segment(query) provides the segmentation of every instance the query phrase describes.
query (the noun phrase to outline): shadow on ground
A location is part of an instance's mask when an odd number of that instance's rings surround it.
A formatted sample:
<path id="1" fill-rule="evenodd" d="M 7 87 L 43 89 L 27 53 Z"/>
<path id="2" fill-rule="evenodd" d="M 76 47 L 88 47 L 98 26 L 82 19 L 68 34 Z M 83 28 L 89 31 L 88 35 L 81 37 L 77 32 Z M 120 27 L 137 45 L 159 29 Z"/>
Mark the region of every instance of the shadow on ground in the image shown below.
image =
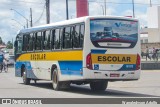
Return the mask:
<path id="1" fill-rule="evenodd" d="M 103 96 L 104 98 L 104 96 L 108 97 L 106 96 L 111 97 L 160 97 L 160 96 L 151 95 L 138 93 L 134 92 L 121 91 L 110 89 L 105 89 L 107 90 L 103 92 L 99 92 L 91 91 L 89 86 L 85 85 L 78 86 L 76 85 L 71 85 L 70 89 L 65 90 L 61 90 L 61 91 L 70 93 L 81 94 L 95 96 L 95 97 L 98 96 Z M 52 90 L 54 91 L 52 87 L 52 83 L 48 82 L 43 83 L 37 82 L 39 83 L 34 84 L 36 83 L 31 83 L 30 86 L 41 88 Z"/>

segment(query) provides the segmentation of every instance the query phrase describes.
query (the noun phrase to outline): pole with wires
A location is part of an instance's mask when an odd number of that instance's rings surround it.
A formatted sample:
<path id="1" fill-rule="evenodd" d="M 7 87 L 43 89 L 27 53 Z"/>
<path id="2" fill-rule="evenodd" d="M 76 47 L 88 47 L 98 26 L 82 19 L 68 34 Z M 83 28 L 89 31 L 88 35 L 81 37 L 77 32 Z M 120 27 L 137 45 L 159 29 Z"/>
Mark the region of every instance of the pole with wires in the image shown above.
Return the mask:
<path id="1" fill-rule="evenodd" d="M 46 23 L 49 24 L 50 22 L 50 0 L 46 0 Z"/>
<path id="2" fill-rule="evenodd" d="M 68 20 L 69 19 L 68 8 L 68 0 L 66 0 L 66 19 Z"/>
<path id="3" fill-rule="evenodd" d="M 105 17 L 106 15 L 106 0 L 104 0 L 105 12 Z"/>
<path id="4" fill-rule="evenodd" d="M 135 18 L 135 13 L 134 4 L 134 0 L 132 0 L 133 12 L 133 18 Z"/>
<path id="5" fill-rule="evenodd" d="M 33 26 L 32 15 L 32 8 L 30 8 L 30 26 L 32 27 Z"/>
<path id="6" fill-rule="evenodd" d="M 150 7 L 152 7 L 152 1 L 150 0 Z"/>

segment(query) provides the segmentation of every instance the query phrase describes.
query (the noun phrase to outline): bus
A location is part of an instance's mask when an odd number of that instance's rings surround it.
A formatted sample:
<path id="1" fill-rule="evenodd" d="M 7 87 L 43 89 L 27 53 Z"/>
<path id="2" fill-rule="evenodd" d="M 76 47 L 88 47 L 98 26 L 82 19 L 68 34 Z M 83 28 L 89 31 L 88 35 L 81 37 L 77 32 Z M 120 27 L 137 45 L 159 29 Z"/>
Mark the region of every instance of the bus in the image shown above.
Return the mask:
<path id="1" fill-rule="evenodd" d="M 127 81 L 138 80 L 140 77 L 140 73 L 141 69 L 140 64 L 140 45 L 139 26 L 139 22 L 137 19 L 124 17 L 114 16 L 88 16 L 84 17 L 78 18 L 73 19 L 46 25 L 24 29 L 19 31 L 16 37 L 15 44 L 15 76 L 22 77 L 24 84 L 29 85 L 31 80 L 48 80 L 52 82 L 53 88 L 55 90 L 59 90 L 69 88 L 71 84 L 83 85 L 84 84 L 90 84 L 91 90 L 98 91 L 105 91 L 110 81 Z M 104 36 L 104 29 L 107 28 L 112 29 L 112 36 Z"/>

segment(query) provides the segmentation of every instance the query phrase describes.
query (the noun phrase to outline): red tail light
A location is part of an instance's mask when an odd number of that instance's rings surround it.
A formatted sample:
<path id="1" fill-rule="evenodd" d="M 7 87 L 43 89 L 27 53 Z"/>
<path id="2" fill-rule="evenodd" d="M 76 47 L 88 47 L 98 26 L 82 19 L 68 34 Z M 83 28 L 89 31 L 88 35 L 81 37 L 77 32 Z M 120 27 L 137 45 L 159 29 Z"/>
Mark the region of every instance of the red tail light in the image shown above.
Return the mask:
<path id="1" fill-rule="evenodd" d="M 112 38 L 113 42 L 115 39 L 115 41 L 119 39 L 115 38 Z"/>
<path id="2" fill-rule="evenodd" d="M 86 66 L 87 68 L 92 70 L 93 69 L 92 66 L 91 53 L 87 55 L 86 60 Z"/>
<path id="3" fill-rule="evenodd" d="M 137 59 L 136 66 L 136 70 L 139 70 L 140 68 L 141 63 L 140 65 L 141 61 L 140 62 L 141 59 L 139 54 L 137 54 Z"/>

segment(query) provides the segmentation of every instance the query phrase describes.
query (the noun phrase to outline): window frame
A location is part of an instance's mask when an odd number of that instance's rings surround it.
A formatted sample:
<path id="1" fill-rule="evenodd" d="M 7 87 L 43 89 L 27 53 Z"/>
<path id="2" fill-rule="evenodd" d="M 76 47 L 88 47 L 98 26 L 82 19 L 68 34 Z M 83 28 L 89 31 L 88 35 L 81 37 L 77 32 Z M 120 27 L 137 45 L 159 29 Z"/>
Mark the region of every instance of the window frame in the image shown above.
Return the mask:
<path id="1" fill-rule="evenodd" d="M 29 42 L 29 46 L 28 47 L 27 52 L 33 52 L 34 50 L 34 33 L 32 32 L 29 34 L 30 38 L 28 42 Z M 32 38 L 32 42 L 31 40 L 32 44 L 32 50 L 29 50 L 30 43 L 30 39 Z M 32 36 L 32 37 L 31 38 L 31 36 Z"/>
<path id="2" fill-rule="evenodd" d="M 63 40 L 62 46 L 62 50 L 69 50 L 73 49 L 73 44 L 72 46 L 73 42 L 72 44 L 71 30 L 72 26 L 65 26 L 64 29 L 63 34 L 63 38 L 62 42 Z M 64 47 L 65 43 L 64 43 L 66 36 L 65 38 L 66 34 L 65 36 L 66 30 L 66 28 L 69 28 L 69 38 L 71 43 L 70 44 L 70 48 L 66 48 Z"/>
<path id="3" fill-rule="evenodd" d="M 35 52 L 39 52 L 43 51 L 42 42 L 43 40 L 42 35 L 42 31 L 38 31 L 34 33 L 34 38 L 35 36 L 34 41 L 35 39 L 34 44 L 34 50 Z M 41 37 L 40 35 L 41 39 L 40 45 L 41 43 L 40 47 L 40 50 L 38 50 L 36 44 L 37 46 L 37 39 L 38 35 L 36 34 L 41 33 Z"/>
<path id="4" fill-rule="evenodd" d="M 29 50 L 29 46 L 28 45 L 27 51 L 21 51 L 24 52 L 29 52 L 27 53 L 31 52 L 32 54 L 32 52 L 53 51 L 74 50 L 82 50 L 84 46 L 85 31 L 85 22 L 81 22 L 83 23 L 68 24 L 70 25 L 59 26 L 46 29 L 39 30 L 32 32 L 25 33 L 22 35 L 24 35 L 28 34 L 31 38 L 31 33 L 33 38 L 32 40 L 33 44 L 33 50 Z M 76 26 L 79 26 L 79 33 L 78 31 L 79 35 L 78 33 L 79 37 L 78 36 L 79 40 L 79 47 L 77 48 L 74 47 L 74 38 L 72 34 L 71 35 L 72 29 L 74 29 L 75 28 L 76 30 Z M 64 48 L 64 38 L 65 30 L 68 26 L 69 27 L 70 37 L 69 35 L 70 40 L 71 44 L 70 42 L 71 48 Z M 46 50 L 45 48 L 44 50 L 44 31 L 46 36 L 46 32 L 49 31 L 50 37 L 49 36 L 50 44 L 50 49 Z M 84 34 L 83 41 L 83 45 L 81 48 L 80 45 L 80 41 L 81 31 L 81 27 L 83 24 L 84 28 L 83 34 L 84 32 L 83 36 Z M 60 47 L 59 45 L 59 49 L 55 49 L 56 32 L 56 31 L 58 28 L 58 30 L 57 34 L 58 32 L 59 43 Z M 38 37 L 41 37 L 40 48 L 42 49 L 38 50 L 36 44 L 37 46 L 37 39 L 38 35 L 36 34 L 40 33 L 42 35 Z M 22 41 L 23 43 L 23 40 Z"/>
<path id="5" fill-rule="evenodd" d="M 61 37 L 60 38 L 61 35 L 60 34 L 61 28 L 54 28 L 54 37 L 53 44 L 54 42 L 54 49 L 52 47 L 53 50 L 57 50 L 61 50 L 61 46 L 62 48 L 61 43 L 61 39 L 60 41 Z M 58 32 L 59 44 L 59 46 L 60 44 L 59 49 L 57 49 L 55 48 L 56 46 L 55 47 L 56 34 L 56 30 L 58 30 Z M 53 35 L 52 34 L 52 36 L 53 36 Z"/>
<path id="6" fill-rule="evenodd" d="M 28 33 L 24 33 L 26 34 L 22 34 L 22 53 L 26 53 L 28 50 L 28 44 L 29 40 L 28 42 L 30 34 Z M 24 49 L 25 47 L 25 51 Z"/>
<path id="7" fill-rule="evenodd" d="M 51 30 L 49 29 L 45 30 L 43 30 L 42 33 L 42 51 L 51 51 L 51 38 L 52 34 L 51 36 Z M 47 39 L 49 39 L 49 47 L 50 45 L 49 49 L 45 49 L 44 46 L 44 40 L 45 36 L 44 38 L 44 33 L 45 31 L 45 35 L 46 37 L 46 32 L 49 32 L 49 37 Z M 48 44 L 48 40 L 47 41 L 47 46 Z"/>
<path id="8" fill-rule="evenodd" d="M 15 51 L 16 51 L 15 54 L 19 54 L 23 53 L 22 49 L 23 45 L 22 47 L 23 43 L 23 35 L 22 34 L 18 34 L 16 37 L 16 41 L 17 43 Z M 21 50 L 19 52 L 19 46 L 18 48 L 19 45 L 18 44 L 19 42 L 17 41 L 21 41 Z M 19 38 L 21 39 L 18 39 Z"/>

